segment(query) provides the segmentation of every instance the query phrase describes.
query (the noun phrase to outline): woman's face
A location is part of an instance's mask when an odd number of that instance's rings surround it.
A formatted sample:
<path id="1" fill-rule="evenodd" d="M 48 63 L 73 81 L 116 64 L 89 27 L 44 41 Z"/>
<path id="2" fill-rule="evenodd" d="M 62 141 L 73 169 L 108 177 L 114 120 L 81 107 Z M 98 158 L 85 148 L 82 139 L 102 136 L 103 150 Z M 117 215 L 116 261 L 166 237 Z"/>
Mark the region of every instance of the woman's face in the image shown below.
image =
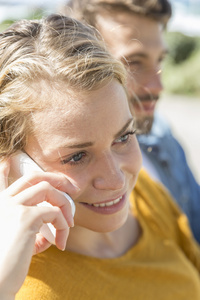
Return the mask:
<path id="1" fill-rule="evenodd" d="M 64 86 L 62 86 L 62 92 L 52 92 L 51 96 L 55 103 L 54 109 L 47 109 L 44 111 L 33 114 L 33 124 L 35 131 L 34 135 L 29 136 L 26 152 L 46 171 L 62 173 L 79 188 L 75 193 L 70 195 L 76 203 L 75 225 L 87 228 L 94 231 L 101 232 L 107 232 L 115 230 L 122 226 L 127 219 L 129 207 L 129 196 L 135 184 L 141 165 L 141 155 L 134 132 L 134 124 L 132 116 L 129 109 L 125 92 L 123 88 L 117 81 L 113 80 L 112 82 L 97 90 L 88 92 L 71 93 L 63 92 Z"/>

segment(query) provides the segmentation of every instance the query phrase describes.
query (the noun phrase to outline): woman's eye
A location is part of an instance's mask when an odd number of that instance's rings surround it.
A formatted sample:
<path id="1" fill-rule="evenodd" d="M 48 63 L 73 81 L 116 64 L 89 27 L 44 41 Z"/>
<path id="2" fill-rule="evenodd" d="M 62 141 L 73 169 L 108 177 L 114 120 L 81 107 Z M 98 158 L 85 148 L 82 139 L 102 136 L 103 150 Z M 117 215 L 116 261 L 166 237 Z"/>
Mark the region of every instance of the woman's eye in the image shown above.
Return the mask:
<path id="1" fill-rule="evenodd" d="M 76 164 L 81 163 L 81 162 L 83 158 L 86 154 L 83 152 L 79 152 L 81 153 L 78 153 L 74 155 L 69 158 L 65 159 L 62 160 L 62 164 L 68 164 L 66 163 L 72 164 Z"/>
<path id="2" fill-rule="evenodd" d="M 127 132 L 126 134 L 120 137 L 114 141 L 114 144 L 119 143 L 125 143 L 129 141 L 130 136 L 135 134 L 135 130 L 133 131 Z"/>
<path id="3" fill-rule="evenodd" d="M 124 142 L 128 140 L 129 136 L 129 134 L 127 134 L 119 138 L 119 140 L 120 142 Z"/>

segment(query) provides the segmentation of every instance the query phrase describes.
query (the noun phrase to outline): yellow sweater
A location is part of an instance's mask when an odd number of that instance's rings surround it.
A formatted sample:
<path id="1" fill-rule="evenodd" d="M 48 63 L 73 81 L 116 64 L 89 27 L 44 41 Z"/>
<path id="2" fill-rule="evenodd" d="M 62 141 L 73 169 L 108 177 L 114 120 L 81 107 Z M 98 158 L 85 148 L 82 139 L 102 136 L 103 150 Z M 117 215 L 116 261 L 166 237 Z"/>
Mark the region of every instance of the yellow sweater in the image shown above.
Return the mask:
<path id="1" fill-rule="evenodd" d="M 33 257 L 32 263 L 27 277 L 23 286 L 15 298 L 18 300 L 130 300 L 134 299 L 139 300 L 186 300 L 190 299 L 195 300 L 200 300 L 200 280 L 199 276 L 200 266 L 200 250 L 193 239 L 187 224 L 187 220 L 185 216 L 181 214 L 175 204 L 171 201 L 170 197 L 162 187 L 155 184 L 151 184 L 151 180 L 143 170 L 140 174 L 137 184 L 130 199 L 134 213 L 138 218 L 143 230 L 143 233 L 137 244 L 126 253 L 120 257 L 111 259 L 101 259 L 82 255 L 66 251 L 64 252 L 58 250 L 53 246 L 43 253 Z"/>

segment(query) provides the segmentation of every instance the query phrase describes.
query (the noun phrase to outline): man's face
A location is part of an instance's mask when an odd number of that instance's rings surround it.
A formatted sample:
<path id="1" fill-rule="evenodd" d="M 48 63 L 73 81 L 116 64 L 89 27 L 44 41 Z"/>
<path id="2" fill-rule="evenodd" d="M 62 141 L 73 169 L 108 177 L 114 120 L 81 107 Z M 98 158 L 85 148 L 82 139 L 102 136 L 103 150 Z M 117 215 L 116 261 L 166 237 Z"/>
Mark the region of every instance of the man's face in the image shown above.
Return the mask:
<path id="1" fill-rule="evenodd" d="M 165 56 L 167 51 L 163 40 L 161 24 L 156 21 L 146 17 L 127 13 L 119 13 L 111 15 L 98 15 L 97 20 L 98 28 L 102 35 L 110 51 L 114 56 L 122 61 L 126 65 L 128 72 L 128 80 L 127 85 L 130 105 L 132 113 L 136 116 L 138 132 L 138 134 L 147 133 L 150 131 L 153 123 L 155 107 L 160 94 L 163 88 L 161 81 L 161 63 Z"/>

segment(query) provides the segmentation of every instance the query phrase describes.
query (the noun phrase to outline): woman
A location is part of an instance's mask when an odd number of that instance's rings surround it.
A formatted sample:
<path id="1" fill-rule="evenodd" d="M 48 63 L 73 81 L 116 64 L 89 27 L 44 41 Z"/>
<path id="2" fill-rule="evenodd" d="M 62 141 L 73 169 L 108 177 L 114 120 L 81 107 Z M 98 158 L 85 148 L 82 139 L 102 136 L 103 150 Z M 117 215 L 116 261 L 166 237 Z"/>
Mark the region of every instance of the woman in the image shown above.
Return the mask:
<path id="1" fill-rule="evenodd" d="M 159 186 L 148 184 L 146 175 L 142 174 L 133 193 L 141 165 L 141 156 L 135 135 L 134 120 L 130 112 L 124 87 L 125 81 L 124 67 L 107 53 L 96 32 L 72 19 L 56 15 L 52 15 L 40 21 L 27 21 L 19 22 L 2 34 L 0 39 L 1 91 L 0 99 L 1 137 L 1 187 L 2 225 L 1 229 L 4 243 L 2 247 L 0 293 L 2 299 L 131 299 L 135 297 L 139 299 L 200 299 L 199 276 L 200 250 L 192 238 L 184 217 L 178 210 Z M 8 187 L 9 169 L 9 157 L 20 150 L 26 152 L 46 173 L 38 172 L 22 177 Z M 56 248 L 38 233 L 42 224 L 51 222 L 56 228 Z M 73 226 L 70 204 L 60 191 L 68 193 L 76 203 L 76 210 L 73 227 L 68 235 L 68 228 Z M 35 205 L 45 200 L 50 202 L 54 207 L 41 208 Z M 28 275 L 21 289 L 20 289 L 29 267 L 32 252 L 41 254 L 33 256 Z M 4 233 L 4 224 L 8 224 L 9 233 Z"/>

